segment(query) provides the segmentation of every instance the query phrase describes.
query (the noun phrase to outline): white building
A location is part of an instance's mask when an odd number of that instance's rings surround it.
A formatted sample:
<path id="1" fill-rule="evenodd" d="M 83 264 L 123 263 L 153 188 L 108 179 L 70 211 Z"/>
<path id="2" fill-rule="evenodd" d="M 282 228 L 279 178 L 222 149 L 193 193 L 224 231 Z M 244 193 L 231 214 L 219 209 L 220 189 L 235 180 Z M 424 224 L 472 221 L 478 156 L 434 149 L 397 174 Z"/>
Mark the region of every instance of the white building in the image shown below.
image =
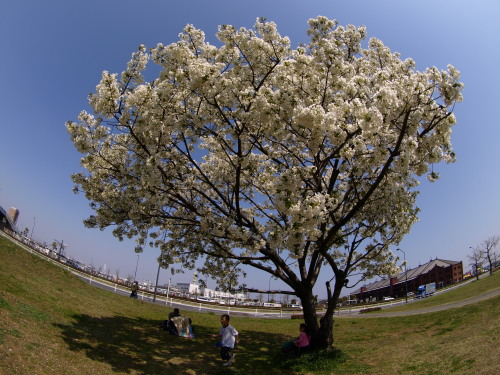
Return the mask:
<path id="1" fill-rule="evenodd" d="M 191 294 L 200 294 L 200 292 L 199 285 L 191 283 L 177 283 L 176 286 L 181 292 Z"/>
<path id="2" fill-rule="evenodd" d="M 204 297 L 211 298 L 233 299 L 240 300 L 245 300 L 246 298 L 245 294 L 241 293 L 231 294 L 233 293 L 214 290 L 212 289 L 204 288 L 202 293 Z"/>

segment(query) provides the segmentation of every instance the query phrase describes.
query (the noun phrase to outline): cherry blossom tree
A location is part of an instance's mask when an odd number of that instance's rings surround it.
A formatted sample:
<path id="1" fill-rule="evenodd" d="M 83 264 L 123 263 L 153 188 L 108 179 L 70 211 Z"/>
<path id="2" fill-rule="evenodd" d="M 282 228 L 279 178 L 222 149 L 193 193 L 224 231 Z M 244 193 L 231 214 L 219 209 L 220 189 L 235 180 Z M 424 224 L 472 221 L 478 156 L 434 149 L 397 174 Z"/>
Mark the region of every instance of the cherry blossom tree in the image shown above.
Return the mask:
<path id="1" fill-rule="evenodd" d="M 305 322 L 311 327 L 315 345 L 329 348 L 332 343 L 332 316 L 341 292 L 355 273 L 362 278 L 391 274 L 397 270 L 390 246 L 398 244 L 417 219 L 418 176 L 426 175 L 433 182 L 439 175 L 430 167 L 439 162 L 453 162 L 455 158 L 450 141 L 454 104 L 462 99 L 458 71 L 451 65 L 444 71 L 434 67 L 418 72 L 412 59 L 403 60 L 375 37 L 365 43 L 365 27 L 339 26 L 336 21 L 320 17 L 309 20 L 309 43 L 293 50 L 289 39 L 280 35 L 275 24 L 259 18 L 253 29 L 220 26 L 217 35 L 220 47 L 208 43 L 203 32 L 189 24 L 179 36 L 179 41 L 166 46 L 160 44 L 149 50 L 141 45 L 121 75 L 104 72 L 95 92 L 88 98 L 94 113 L 82 111 L 77 122 L 66 123 L 76 149 L 82 153 L 82 172 L 72 175 L 76 192 L 84 192 L 95 214 L 84 221 L 87 228 L 113 227 L 116 238 L 136 238 L 140 247 L 148 242 L 161 249 L 161 262 L 175 269 L 197 267 L 223 281 L 251 266 L 283 281 L 302 302 Z M 321 272 L 332 278 L 325 286 L 329 301 L 325 312 L 316 312 L 313 289 Z M 159 71 L 157 78 L 146 82 L 144 75 Z M 146 70 L 151 62 L 160 69 Z"/>

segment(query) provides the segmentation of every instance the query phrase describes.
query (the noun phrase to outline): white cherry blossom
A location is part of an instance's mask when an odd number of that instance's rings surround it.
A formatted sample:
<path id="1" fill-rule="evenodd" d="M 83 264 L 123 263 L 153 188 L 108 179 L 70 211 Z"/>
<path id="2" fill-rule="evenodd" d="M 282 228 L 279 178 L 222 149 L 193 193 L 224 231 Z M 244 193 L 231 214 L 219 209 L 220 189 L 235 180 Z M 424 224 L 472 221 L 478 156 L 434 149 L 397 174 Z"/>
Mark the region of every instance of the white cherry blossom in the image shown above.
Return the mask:
<path id="1" fill-rule="evenodd" d="M 333 290 L 327 285 L 329 300 L 325 318 L 331 319 L 337 300 L 350 275 L 357 274 L 364 278 L 397 272 L 390 246 L 398 244 L 417 219 L 418 176 L 427 174 L 431 182 L 439 177 L 433 166 L 455 160 L 450 138 L 455 119 L 451 108 L 462 99 L 458 72 L 452 65 L 443 70 L 433 67 L 420 72 L 412 59 L 403 60 L 377 39 L 371 38 L 364 49 L 362 44 L 367 34 L 365 27 L 338 26 L 336 21 L 321 17 L 309 21 L 310 43 L 292 50 L 289 38 L 280 36 L 274 23 L 258 19 L 253 30 L 225 25 L 218 28 L 219 47 L 206 43 L 204 33 L 191 25 L 186 26 L 178 42 L 149 49 L 141 45 L 121 75 L 104 72 L 89 103 L 95 113 L 82 112 L 77 121 L 66 124 L 77 150 L 81 152 L 83 172 L 74 175 L 75 190 L 84 192 L 96 214 L 84 221 L 88 227 L 102 228 L 113 226 L 116 237 L 136 238 L 140 246 L 150 240 L 162 250 L 162 263 L 176 271 L 183 267 L 194 268 L 198 261 L 206 262 L 200 270 L 228 283 L 244 267 L 256 267 L 282 280 L 301 299 L 306 322 L 317 330 L 313 288 L 321 272 L 334 276 Z M 145 83 L 143 75 L 149 64 L 157 64 L 161 70 L 156 79 Z"/>

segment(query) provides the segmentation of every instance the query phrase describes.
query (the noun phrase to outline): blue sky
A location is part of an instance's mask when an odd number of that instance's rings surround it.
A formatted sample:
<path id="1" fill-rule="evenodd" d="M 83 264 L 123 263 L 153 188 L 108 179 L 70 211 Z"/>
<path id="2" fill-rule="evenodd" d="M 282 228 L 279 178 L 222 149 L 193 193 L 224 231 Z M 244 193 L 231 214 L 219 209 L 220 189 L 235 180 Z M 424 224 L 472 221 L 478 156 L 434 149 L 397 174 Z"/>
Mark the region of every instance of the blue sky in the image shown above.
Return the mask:
<path id="1" fill-rule="evenodd" d="M 277 23 L 280 34 L 289 36 L 294 47 L 306 40 L 307 19 L 321 15 L 338 20 L 341 25 L 366 25 L 369 37 L 377 37 L 404 58 L 412 57 L 420 70 L 432 65 L 444 70 L 449 63 L 461 70 L 461 81 L 465 84 L 464 101 L 455 107 L 457 122 L 452 138 L 458 161 L 451 165 L 434 166 L 442 178 L 435 183 L 423 181 L 417 204 L 421 209 L 420 220 L 400 245 L 405 252 L 410 268 L 436 258 L 467 261 L 469 248 L 500 232 L 499 166 L 500 156 L 500 126 L 497 112 L 500 105 L 499 47 L 498 49 L 500 3 L 495 0 L 425 0 L 415 1 L 381 0 L 349 1 L 256 0 L 244 2 L 233 0 L 205 0 L 176 2 L 164 0 L 88 0 L 84 2 L 63 0 L 18 0 L 2 2 L 0 6 L 0 160 L 0 205 L 7 209 L 12 206 L 20 210 L 19 227 L 34 229 L 33 238 L 42 241 L 64 240 L 68 245 L 67 253 L 75 259 L 116 272 L 125 277 L 134 273 L 137 259 L 133 243 L 120 243 L 107 231 L 85 229 L 81 221 L 91 213 L 84 195 L 73 195 L 70 175 L 79 170 L 80 155 L 74 149 L 65 128 L 65 121 L 76 120 L 80 110 L 87 109 L 87 94 L 94 91 L 103 70 L 120 73 L 140 43 L 148 47 L 175 42 L 183 27 L 189 23 L 205 31 L 208 40 L 216 45 L 215 34 L 220 23 L 252 28 L 256 18 L 262 16 Z M 156 276 L 158 249 L 146 249 L 139 259 L 137 278 L 154 280 Z M 251 271 L 245 282 L 251 287 L 278 289 L 280 283 Z M 192 273 L 172 278 L 173 282 L 190 281 Z M 332 277 L 326 273 L 315 292 L 324 295 L 323 281 Z M 168 282 L 169 272 L 161 271 L 160 283 Z"/>

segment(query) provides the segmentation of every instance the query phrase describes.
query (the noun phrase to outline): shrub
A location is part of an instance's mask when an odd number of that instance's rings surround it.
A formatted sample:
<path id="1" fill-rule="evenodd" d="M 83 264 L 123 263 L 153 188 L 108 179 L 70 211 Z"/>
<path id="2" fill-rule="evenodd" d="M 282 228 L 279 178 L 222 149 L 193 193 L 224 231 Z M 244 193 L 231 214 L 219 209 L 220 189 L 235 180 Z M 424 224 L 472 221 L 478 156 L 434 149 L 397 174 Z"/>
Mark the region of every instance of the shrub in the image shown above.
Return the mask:
<path id="1" fill-rule="evenodd" d="M 360 314 L 363 313 L 367 313 L 381 310 L 381 307 L 371 307 L 373 308 L 368 308 L 360 310 L 359 312 Z"/>

